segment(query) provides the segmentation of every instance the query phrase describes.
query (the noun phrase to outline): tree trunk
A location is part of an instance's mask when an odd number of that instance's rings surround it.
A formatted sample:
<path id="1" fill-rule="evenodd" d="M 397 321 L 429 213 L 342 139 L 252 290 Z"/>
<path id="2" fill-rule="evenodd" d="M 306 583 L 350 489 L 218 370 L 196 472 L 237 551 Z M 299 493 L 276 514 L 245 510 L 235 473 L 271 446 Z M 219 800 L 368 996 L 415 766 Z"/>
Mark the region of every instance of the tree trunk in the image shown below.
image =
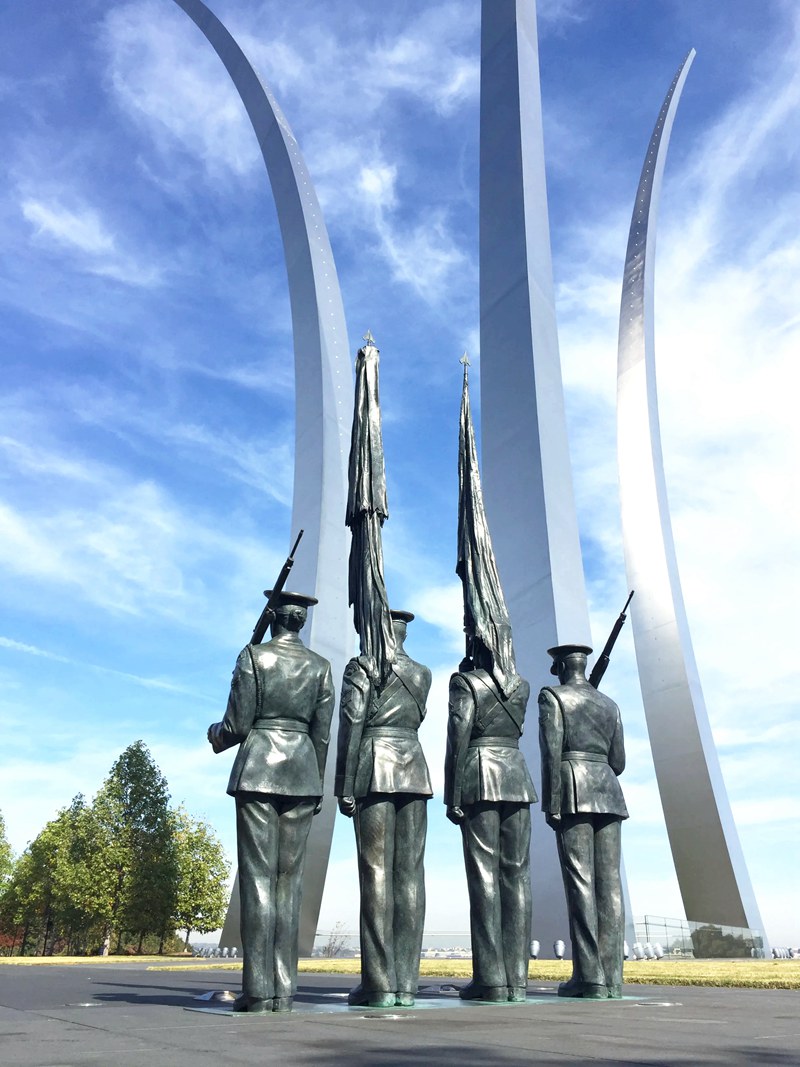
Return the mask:
<path id="1" fill-rule="evenodd" d="M 46 955 L 48 938 L 52 931 L 52 919 L 49 907 L 46 915 L 42 949 L 41 953 L 42 957 Z"/>

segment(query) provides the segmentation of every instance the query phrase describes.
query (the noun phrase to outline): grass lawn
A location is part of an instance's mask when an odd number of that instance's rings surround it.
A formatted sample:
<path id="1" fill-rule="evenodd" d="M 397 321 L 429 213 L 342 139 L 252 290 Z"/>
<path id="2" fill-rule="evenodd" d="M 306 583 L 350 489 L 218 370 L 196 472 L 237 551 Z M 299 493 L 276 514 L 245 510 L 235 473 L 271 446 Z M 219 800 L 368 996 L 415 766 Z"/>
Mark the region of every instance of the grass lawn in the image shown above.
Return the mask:
<path id="1" fill-rule="evenodd" d="M 623 980 L 627 983 L 657 985 L 800 989 L 800 960 L 698 960 L 662 961 L 630 961 L 625 964 Z M 0 957 L 0 963 L 18 966 L 122 964 L 126 963 L 149 964 L 148 970 L 195 970 L 204 969 L 241 971 L 241 960 L 210 959 L 202 961 L 179 956 L 109 956 L 103 957 Z M 426 959 L 421 961 L 420 978 L 470 978 L 472 969 L 471 960 Z M 314 958 L 299 960 L 299 972 L 356 975 L 360 972 L 360 960 L 343 958 L 324 959 Z M 530 961 L 529 979 L 533 981 L 563 981 L 571 975 L 570 961 Z"/>
<path id="2" fill-rule="evenodd" d="M 700 960 L 662 961 L 632 961 L 624 965 L 624 981 L 628 983 L 663 985 L 728 986 L 755 988 L 777 988 L 800 989 L 800 960 Z M 424 959 L 421 963 L 420 977 L 469 978 L 472 972 L 471 960 Z M 529 979 L 536 981 L 562 981 L 570 977 L 572 967 L 569 961 L 536 960 L 529 964 Z M 307 960 L 300 960 L 300 972 L 359 974 L 360 961 L 355 959 Z"/>

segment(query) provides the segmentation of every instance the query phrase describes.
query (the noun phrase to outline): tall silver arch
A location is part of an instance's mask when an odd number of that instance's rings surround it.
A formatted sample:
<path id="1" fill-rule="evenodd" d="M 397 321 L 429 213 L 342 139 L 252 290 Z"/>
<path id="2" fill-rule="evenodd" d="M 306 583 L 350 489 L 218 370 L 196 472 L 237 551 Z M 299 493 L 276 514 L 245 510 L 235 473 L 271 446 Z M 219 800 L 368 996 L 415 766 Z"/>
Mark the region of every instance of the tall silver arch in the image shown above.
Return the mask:
<path id="1" fill-rule="evenodd" d="M 629 586 L 636 590 L 631 617 L 643 701 L 666 824 L 687 920 L 720 923 L 759 930 L 763 928 L 731 812 L 706 711 L 683 602 L 671 526 L 662 457 L 656 387 L 654 329 L 654 271 L 657 212 L 668 144 L 679 99 L 695 53 L 692 49 L 673 80 L 653 131 L 638 187 L 626 255 L 620 317 L 618 365 L 618 460 L 624 548 Z"/>
<path id="2" fill-rule="evenodd" d="M 292 573 L 292 585 L 319 597 L 309 624 L 309 645 L 332 662 L 334 677 L 341 677 L 354 643 L 347 602 L 347 542 L 344 522 L 347 494 L 347 462 L 353 388 L 344 312 L 332 251 L 316 193 L 296 140 L 270 89 L 263 83 L 230 33 L 201 0 L 175 0 L 208 39 L 226 68 L 242 100 L 257 137 L 269 177 L 281 229 L 291 305 L 295 358 L 295 461 L 292 534 L 302 527 L 306 533 Z M 300 925 L 300 953 L 309 955 L 313 947 L 331 843 L 336 808 L 332 790 L 333 760 L 328 760 L 324 807 L 313 823 L 308 847 Z M 221 941 L 222 946 L 239 945 L 239 896 L 235 885 Z M 335 735 L 331 740 L 331 751 L 335 753 Z"/>
<path id="3" fill-rule="evenodd" d="M 555 309 L 545 173 L 535 0 L 482 0 L 480 111 L 480 368 L 482 452 L 484 497 L 501 579 L 513 627 L 519 672 L 536 688 L 552 681 L 546 649 L 563 642 L 592 644 L 568 446 Z M 532 860 L 533 932 L 548 955 L 556 938 L 569 939 L 564 891 L 554 834 L 540 815 L 533 820 Z M 521 744 L 538 785 L 540 772 L 537 729 L 525 732 Z M 633 929 L 628 905 L 627 939 L 633 944 Z"/>

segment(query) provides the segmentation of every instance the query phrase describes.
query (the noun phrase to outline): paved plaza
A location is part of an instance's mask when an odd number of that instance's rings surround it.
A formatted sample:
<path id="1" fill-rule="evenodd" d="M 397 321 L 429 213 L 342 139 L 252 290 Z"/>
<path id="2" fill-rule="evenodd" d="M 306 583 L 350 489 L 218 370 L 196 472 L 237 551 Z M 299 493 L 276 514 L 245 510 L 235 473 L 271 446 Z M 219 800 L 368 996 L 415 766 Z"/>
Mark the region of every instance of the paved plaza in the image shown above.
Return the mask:
<path id="1" fill-rule="evenodd" d="M 194 999 L 212 990 L 239 989 L 240 972 L 221 970 L 213 961 L 194 969 L 172 970 L 135 963 L 67 966 L 0 965 L 0 1063 L 5 1067 L 74 1067 L 105 1065 L 127 1067 L 222 1067 L 245 1064 L 277 1064 L 301 1067 L 410 1067 L 416 1065 L 581 1065 L 611 1064 L 680 1065 L 730 1064 L 800 1066 L 800 1001 L 795 991 L 673 987 L 626 986 L 624 1001 L 585 1002 L 557 999 L 553 983 L 530 983 L 528 1004 L 486 1005 L 458 1001 L 456 991 L 462 980 L 424 979 L 416 1008 L 383 1010 L 347 1007 L 345 993 L 355 982 L 351 976 L 301 975 L 295 1012 L 290 1015 L 239 1016 L 195 1010 L 215 1003 Z"/>

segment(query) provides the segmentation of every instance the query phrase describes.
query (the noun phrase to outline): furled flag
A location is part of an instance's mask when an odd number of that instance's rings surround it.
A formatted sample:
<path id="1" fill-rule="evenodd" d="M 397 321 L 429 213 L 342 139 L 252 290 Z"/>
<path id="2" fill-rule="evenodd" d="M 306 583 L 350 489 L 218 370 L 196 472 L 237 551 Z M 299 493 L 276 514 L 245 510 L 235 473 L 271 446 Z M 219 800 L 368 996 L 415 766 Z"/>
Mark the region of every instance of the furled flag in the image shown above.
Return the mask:
<path id="1" fill-rule="evenodd" d="M 464 368 L 459 431 L 459 461 L 458 556 L 456 571 L 463 583 L 464 626 L 467 637 L 467 656 L 470 657 L 473 639 L 480 641 L 492 659 L 491 674 L 503 694 L 507 696 L 517 688 L 520 680 L 516 671 L 510 622 L 499 579 L 483 502 L 479 467 L 470 407 L 468 375 L 469 361 L 465 353 L 462 361 Z"/>
<path id="2" fill-rule="evenodd" d="M 349 602 L 353 607 L 354 626 L 360 637 L 361 654 L 374 662 L 378 678 L 385 682 L 395 657 L 395 644 L 387 595 L 384 582 L 381 527 L 388 514 L 378 381 L 379 353 L 370 331 L 356 357 L 355 399 L 349 461 L 349 489 L 345 524 L 351 529 L 352 539 L 349 561 Z"/>

